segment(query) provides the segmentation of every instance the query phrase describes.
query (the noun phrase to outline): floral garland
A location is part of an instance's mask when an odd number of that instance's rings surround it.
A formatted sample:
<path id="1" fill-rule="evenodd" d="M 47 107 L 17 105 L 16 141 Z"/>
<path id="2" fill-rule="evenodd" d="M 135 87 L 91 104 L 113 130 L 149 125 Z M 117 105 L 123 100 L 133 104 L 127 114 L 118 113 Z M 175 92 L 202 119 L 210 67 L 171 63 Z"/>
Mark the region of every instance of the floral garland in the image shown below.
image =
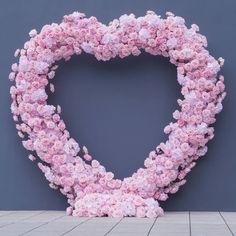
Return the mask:
<path id="1" fill-rule="evenodd" d="M 145 16 L 136 18 L 134 14 L 122 15 L 119 19 L 115 19 L 106 26 L 98 21 L 95 17 L 86 18 L 83 13 L 74 12 L 73 14 L 64 16 L 62 23 L 58 24 L 45 25 L 39 34 L 35 29 L 30 31 L 30 40 L 25 43 L 23 49 L 16 49 L 15 56 L 19 56 L 19 63 L 13 63 L 9 79 L 16 82 L 9 91 L 13 100 L 11 108 L 19 135 L 23 140 L 23 146 L 32 152 L 28 158 L 33 161 L 38 159 L 38 165 L 50 183 L 51 188 L 60 190 L 67 198 L 70 205 L 67 209 L 67 214 L 77 216 L 104 216 L 121 217 L 125 216 L 152 217 L 163 215 L 163 211 L 157 200 L 164 201 L 168 198 L 168 194 L 176 193 L 186 181 L 185 176 L 194 166 L 197 160 L 207 152 L 207 142 L 214 137 L 214 129 L 212 125 L 216 120 L 214 116 L 222 110 L 222 102 L 225 96 L 224 76 L 217 75 L 224 62 L 222 58 L 216 59 L 206 50 L 207 42 L 206 37 L 198 33 L 199 27 L 195 24 L 187 29 L 184 19 L 169 12 L 165 13 L 167 17 L 163 19 L 152 11 L 148 11 Z M 176 121 L 171 123 L 164 128 L 164 132 L 169 134 L 167 141 L 157 146 L 144 161 L 144 167 L 139 169 L 130 177 L 124 178 L 124 180 L 115 179 L 113 173 L 108 171 L 96 160 L 90 156 L 86 147 L 80 148 L 79 144 L 71 137 L 60 115 L 61 109 L 59 105 L 56 107 L 47 103 L 48 96 L 45 90 L 48 86 L 53 93 L 55 89 L 51 82 L 58 66 L 54 63 L 62 59 L 68 61 L 74 54 L 79 55 L 83 52 L 92 54 L 99 60 L 107 61 L 117 56 L 123 58 L 131 55 L 138 56 L 143 50 L 153 55 L 160 55 L 170 58 L 170 62 L 177 66 L 177 80 L 182 87 L 181 92 L 184 98 L 176 100 L 181 108 L 173 112 L 173 116 Z"/>

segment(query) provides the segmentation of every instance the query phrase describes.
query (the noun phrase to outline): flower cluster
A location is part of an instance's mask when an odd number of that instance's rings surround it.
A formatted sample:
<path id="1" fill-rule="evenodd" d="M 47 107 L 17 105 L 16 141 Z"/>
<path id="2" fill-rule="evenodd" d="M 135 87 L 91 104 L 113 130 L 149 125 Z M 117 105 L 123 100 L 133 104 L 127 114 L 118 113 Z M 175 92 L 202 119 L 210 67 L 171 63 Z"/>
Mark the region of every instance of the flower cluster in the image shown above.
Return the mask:
<path id="1" fill-rule="evenodd" d="M 167 11 L 165 20 L 149 10 L 145 16 L 136 18 L 133 14 L 123 16 L 110 22 L 107 26 L 99 22 L 95 17 L 85 18 L 84 14 L 76 12 L 63 18 L 62 23 L 58 24 L 45 25 L 39 33 L 35 29 L 29 32 L 30 39 L 24 45 L 24 49 L 16 49 L 15 56 L 19 58 L 19 63 L 13 63 L 9 79 L 15 83 L 10 90 L 12 101 L 11 109 L 18 133 L 23 140 L 23 146 L 31 152 L 29 159 L 33 161 L 37 160 L 40 168 L 49 182 L 50 188 L 59 189 L 67 197 L 69 206 L 66 213 L 76 216 L 106 216 L 121 217 L 125 216 L 156 217 L 164 214 L 157 201 L 165 201 L 169 195 L 177 192 L 180 186 L 186 182 L 185 177 L 195 165 L 197 159 L 205 154 L 207 150 L 206 143 L 215 136 L 212 124 L 216 121 L 215 117 L 222 109 L 222 102 L 226 94 L 223 75 L 217 75 L 224 62 L 222 58 L 216 59 L 206 50 L 207 42 L 206 37 L 198 33 L 198 26 L 194 24 L 187 28 L 184 19 Z M 47 86 L 53 93 L 55 89 L 52 82 L 57 68 L 56 61 L 63 59 L 67 61 L 75 54 L 79 55 L 83 52 L 92 54 L 99 60 L 105 61 L 118 56 L 122 58 L 132 55 L 137 57 L 143 50 L 153 55 L 161 55 L 168 58 L 177 68 L 177 80 L 182 87 L 181 92 L 183 97 L 177 101 L 180 108 L 172 113 L 175 120 L 164 128 L 164 132 L 169 134 L 167 141 L 162 143 L 150 152 L 144 163 L 144 167 L 137 170 L 133 175 L 122 180 L 116 179 L 113 173 L 107 171 L 97 160 L 93 159 L 85 146 L 81 148 L 77 142 L 71 137 L 61 117 L 61 109 L 59 105 L 56 107 L 47 103 L 48 96 L 46 92 Z"/>

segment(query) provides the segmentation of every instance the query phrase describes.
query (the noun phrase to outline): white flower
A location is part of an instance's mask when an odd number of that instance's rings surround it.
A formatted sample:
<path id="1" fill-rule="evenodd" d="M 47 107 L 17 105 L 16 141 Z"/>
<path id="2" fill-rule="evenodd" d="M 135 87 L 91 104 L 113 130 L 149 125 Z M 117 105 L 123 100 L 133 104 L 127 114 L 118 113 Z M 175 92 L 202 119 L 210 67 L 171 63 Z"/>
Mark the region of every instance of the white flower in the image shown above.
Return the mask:
<path id="1" fill-rule="evenodd" d="M 154 26 L 159 24 L 161 20 L 160 17 L 161 16 L 155 15 L 148 15 L 147 18 L 148 16 L 148 20 L 147 20 L 150 25 Z"/>
<path id="2" fill-rule="evenodd" d="M 212 69 L 214 73 L 218 73 L 220 71 L 220 67 L 219 63 L 215 60 L 211 63 L 208 63 L 207 66 L 207 68 L 211 69 L 211 71 Z"/>
<path id="3" fill-rule="evenodd" d="M 41 61 L 37 62 L 35 62 L 34 69 L 37 74 L 41 74 L 44 73 L 45 69 L 50 66 L 49 65 L 49 64 L 45 62 Z"/>
<path id="4" fill-rule="evenodd" d="M 141 40 L 145 40 L 149 38 L 150 36 L 150 34 L 147 29 L 142 28 L 139 32 L 139 37 Z"/>
<path id="5" fill-rule="evenodd" d="M 92 53 L 93 51 L 93 47 L 92 43 L 83 42 L 81 45 L 81 47 L 84 51 L 84 52 L 88 53 Z"/>
<path id="6" fill-rule="evenodd" d="M 179 84 L 181 85 L 185 85 L 186 81 L 186 77 L 179 73 L 178 72 L 177 79 Z"/>
<path id="7" fill-rule="evenodd" d="M 37 89 L 36 91 L 32 92 L 31 96 L 31 100 L 34 102 L 41 100 L 45 100 L 47 97 L 47 93 L 46 95 L 45 89 L 41 88 Z"/>
<path id="8" fill-rule="evenodd" d="M 111 41 L 109 40 L 113 40 L 111 39 L 113 38 L 111 34 L 108 33 L 106 34 L 102 37 L 101 43 L 103 44 L 107 44 Z"/>
<path id="9" fill-rule="evenodd" d="M 197 128 L 198 129 L 200 134 L 206 134 L 208 131 L 208 127 L 206 123 L 202 123 L 198 125 Z"/>
<path id="10" fill-rule="evenodd" d="M 36 36 L 37 34 L 37 33 L 36 29 L 32 29 L 29 33 L 29 35 L 31 38 Z"/>
<path id="11" fill-rule="evenodd" d="M 29 71 L 30 67 L 29 69 L 29 62 L 26 56 L 21 56 L 19 59 L 19 66 L 18 67 L 19 71 L 26 71 L 24 72 Z"/>
<path id="12" fill-rule="evenodd" d="M 125 14 L 123 15 L 119 18 L 120 24 L 121 25 L 131 25 L 135 23 L 135 16 L 134 14 L 130 14 L 130 15 Z"/>
<path id="13" fill-rule="evenodd" d="M 216 107 L 216 111 L 214 112 L 219 113 L 220 113 L 223 108 L 223 107 L 222 103 L 217 103 Z"/>
<path id="14" fill-rule="evenodd" d="M 170 49 L 174 48 L 177 44 L 177 39 L 175 38 L 169 38 L 171 39 L 167 40 L 167 47 L 171 48 Z"/>
<path id="15" fill-rule="evenodd" d="M 197 96 L 195 92 L 194 91 L 190 91 L 189 93 L 185 95 L 185 99 L 191 102 L 194 102 L 196 100 Z"/>
<path id="16" fill-rule="evenodd" d="M 221 67 L 224 65 L 224 61 L 226 61 L 221 57 L 219 57 L 217 61 L 218 61 L 218 62 Z"/>

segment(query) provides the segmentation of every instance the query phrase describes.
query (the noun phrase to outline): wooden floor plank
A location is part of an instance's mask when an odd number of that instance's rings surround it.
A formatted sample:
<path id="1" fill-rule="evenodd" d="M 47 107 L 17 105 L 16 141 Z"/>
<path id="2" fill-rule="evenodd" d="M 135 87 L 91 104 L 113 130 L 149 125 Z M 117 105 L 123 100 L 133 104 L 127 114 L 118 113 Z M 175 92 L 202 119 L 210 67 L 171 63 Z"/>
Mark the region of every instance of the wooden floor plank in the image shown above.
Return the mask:
<path id="1" fill-rule="evenodd" d="M 117 218 L 111 218 L 108 217 L 104 218 L 93 218 L 79 225 L 72 230 L 66 233 L 65 236 L 76 236 L 80 235 L 87 236 L 93 235 L 91 236 L 102 236 L 106 235 L 108 231 L 118 223 L 121 219 Z"/>
<path id="2" fill-rule="evenodd" d="M 190 235 L 189 224 L 189 213 L 187 212 L 167 212 L 163 217 L 157 218 L 157 219 L 149 235 L 152 236 L 188 236 Z"/>
<path id="3" fill-rule="evenodd" d="M 111 236 L 115 236 L 119 235 L 126 236 L 126 235 L 133 236 L 133 235 L 140 236 L 145 236 L 147 235 L 155 220 L 155 219 L 146 218 L 142 218 L 124 217 L 116 227 L 112 229 L 113 230 L 106 235 Z"/>
<path id="4" fill-rule="evenodd" d="M 224 221 L 220 215 L 219 212 L 192 212 L 190 213 L 191 225 L 191 235 L 194 236 L 198 236 L 202 235 L 207 236 L 232 236 L 232 235 Z"/>
<path id="5" fill-rule="evenodd" d="M 15 211 L 0 211 L 0 217 L 4 216 L 15 213 Z"/>
<path id="6" fill-rule="evenodd" d="M 221 215 L 223 219 L 228 227 L 230 231 L 233 236 L 236 236 L 236 212 L 220 212 Z"/>
<path id="7" fill-rule="evenodd" d="M 25 220 L 26 222 L 26 223 L 30 224 L 34 223 L 38 223 L 39 224 L 35 226 L 37 227 L 34 227 L 28 230 L 21 234 L 19 235 L 26 235 L 31 236 L 33 231 L 35 232 L 36 231 L 38 232 L 39 229 L 44 227 L 46 225 L 50 224 L 59 219 L 65 217 L 65 213 L 61 211 L 55 212 L 46 212 L 48 211 L 44 212 L 43 213 Z"/>
<path id="8" fill-rule="evenodd" d="M 0 217 L 0 229 L 7 226 L 8 225 L 18 222 L 23 220 L 28 219 L 34 216 L 42 213 L 42 211 L 16 211 L 11 213 L 3 215 L 4 216 Z"/>

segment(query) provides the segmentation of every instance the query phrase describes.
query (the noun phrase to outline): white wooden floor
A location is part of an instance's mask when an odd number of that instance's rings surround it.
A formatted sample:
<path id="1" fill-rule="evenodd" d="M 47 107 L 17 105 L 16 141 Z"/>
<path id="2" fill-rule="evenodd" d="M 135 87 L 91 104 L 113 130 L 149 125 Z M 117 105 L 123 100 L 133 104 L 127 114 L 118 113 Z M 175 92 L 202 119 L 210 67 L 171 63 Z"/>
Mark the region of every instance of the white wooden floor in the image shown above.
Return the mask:
<path id="1" fill-rule="evenodd" d="M 164 217 L 156 218 L 158 219 L 138 218 L 81 218 L 66 216 L 64 212 L 60 211 L 0 211 L 0 236 L 18 236 L 22 235 L 29 236 L 60 236 L 64 235 L 69 236 L 138 236 L 229 236 L 236 235 L 236 212 L 167 212 Z"/>

